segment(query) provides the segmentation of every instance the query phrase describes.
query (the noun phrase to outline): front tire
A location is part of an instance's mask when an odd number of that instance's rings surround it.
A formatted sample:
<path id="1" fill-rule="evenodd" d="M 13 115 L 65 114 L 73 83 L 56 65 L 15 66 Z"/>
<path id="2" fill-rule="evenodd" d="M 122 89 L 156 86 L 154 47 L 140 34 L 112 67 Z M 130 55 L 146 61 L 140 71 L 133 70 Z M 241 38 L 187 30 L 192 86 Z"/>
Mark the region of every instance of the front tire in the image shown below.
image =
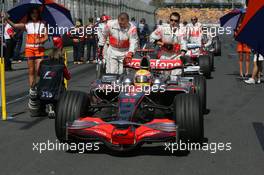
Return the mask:
<path id="1" fill-rule="evenodd" d="M 207 88 L 206 83 L 206 79 L 202 76 L 195 76 L 194 79 L 194 83 L 193 81 L 195 88 L 195 95 L 196 93 L 199 97 L 199 101 L 200 101 L 201 108 L 204 114 L 206 113 L 207 107 L 207 95 L 206 90 Z"/>
<path id="2" fill-rule="evenodd" d="M 79 118 L 86 116 L 88 113 L 88 106 L 90 106 L 90 101 L 88 95 L 88 94 L 82 92 L 74 91 L 68 91 L 63 94 L 62 95 L 57 105 L 57 116 L 55 119 L 55 129 L 56 135 L 59 141 L 62 142 L 66 142 L 67 140 L 66 132 L 66 127 L 67 123 L 72 122 L 78 119 Z"/>
<path id="3" fill-rule="evenodd" d="M 176 95 L 174 102 L 175 108 L 175 112 L 174 116 L 177 124 L 179 128 L 179 134 L 180 140 L 185 141 L 196 142 L 200 142 L 203 140 L 204 136 L 204 131 L 203 116 L 201 111 L 199 102 L 199 98 L 197 94 L 181 94 L 177 96 Z"/>

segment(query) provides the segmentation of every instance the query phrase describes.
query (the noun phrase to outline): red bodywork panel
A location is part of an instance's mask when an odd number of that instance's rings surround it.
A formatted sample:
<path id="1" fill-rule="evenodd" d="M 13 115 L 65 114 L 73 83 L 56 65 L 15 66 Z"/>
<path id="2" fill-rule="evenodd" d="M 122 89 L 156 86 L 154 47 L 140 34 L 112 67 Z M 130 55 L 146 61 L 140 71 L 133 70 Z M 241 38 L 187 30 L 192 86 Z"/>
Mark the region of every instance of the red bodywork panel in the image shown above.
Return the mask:
<path id="1" fill-rule="evenodd" d="M 126 129 L 117 129 L 115 125 L 111 123 L 108 123 L 99 118 L 88 117 L 77 120 L 72 124 L 68 128 L 68 132 L 69 136 L 76 136 L 81 138 L 90 137 L 97 138 L 113 145 L 135 145 L 140 142 L 146 139 L 162 140 L 168 138 L 176 138 L 176 126 L 174 120 L 164 119 L 155 119 L 149 123 L 143 124 L 135 128 L 135 127 L 130 126 Z"/>

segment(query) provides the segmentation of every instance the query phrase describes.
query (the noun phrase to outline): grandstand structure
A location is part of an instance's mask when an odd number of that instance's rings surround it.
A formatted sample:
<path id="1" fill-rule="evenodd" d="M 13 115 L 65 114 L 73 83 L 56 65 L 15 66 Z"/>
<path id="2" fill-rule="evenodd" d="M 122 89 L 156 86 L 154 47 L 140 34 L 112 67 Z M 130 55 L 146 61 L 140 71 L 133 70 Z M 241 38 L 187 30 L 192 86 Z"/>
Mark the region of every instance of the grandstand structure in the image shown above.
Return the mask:
<path id="1" fill-rule="evenodd" d="M 166 3 L 244 3 L 247 1 L 245 0 L 165 0 Z"/>
<path id="2" fill-rule="evenodd" d="M 155 16 L 156 22 L 161 21 L 165 22 L 169 19 L 169 15 L 173 12 L 179 12 L 182 17 L 182 21 L 185 21 L 190 22 L 190 19 L 194 16 L 198 17 L 200 22 L 208 24 L 218 24 L 219 22 L 219 18 L 230 11 L 235 8 L 242 8 L 246 5 L 244 0 L 234 0 L 229 2 L 221 0 L 192 0 L 194 1 L 188 0 L 174 0 L 177 2 L 168 1 L 170 2 L 165 3 L 163 7 L 157 8 L 155 11 Z"/>
<path id="3" fill-rule="evenodd" d="M 138 21 L 142 18 L 145 18 L 150 25 L 154 25 L 154 15 L 155 7 L 151 6 L 145 2 L 140 0 L 54 0 L 57 2 L 63 5 L 67 8 L 70 9 L 73 17 L 73 19 L 82 19 L 84 23 L 88 23 L 88 18 L 92 17 L 96 18 L 101 16 L 102 14 L 106 14 L 112 16 L 114 19 L 121 12 L 127 12 L 130 16 L 131 17 L 135 17 Z M 21 0 L 5 0 L 6 11 L 7 10 L 11 8 L 17 3 Z"/>

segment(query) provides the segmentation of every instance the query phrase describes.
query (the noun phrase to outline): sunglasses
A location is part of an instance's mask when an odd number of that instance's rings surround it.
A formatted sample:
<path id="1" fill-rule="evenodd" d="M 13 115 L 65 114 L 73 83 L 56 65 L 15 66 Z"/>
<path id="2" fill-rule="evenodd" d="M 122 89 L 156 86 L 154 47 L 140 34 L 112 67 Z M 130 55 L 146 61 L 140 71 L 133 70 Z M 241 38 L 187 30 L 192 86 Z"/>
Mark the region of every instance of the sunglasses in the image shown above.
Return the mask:
<path id="1" fill-rule="evenodd" d="M 193 21 L 197 21 L 199 19 L 190 19 Z"/>
<path id="2" fill-rule="evenodd" d="M 177 19 L 178 20 L 170 19 L 171 22 L 175 22 L 178 23 L 180 21 Z"/>

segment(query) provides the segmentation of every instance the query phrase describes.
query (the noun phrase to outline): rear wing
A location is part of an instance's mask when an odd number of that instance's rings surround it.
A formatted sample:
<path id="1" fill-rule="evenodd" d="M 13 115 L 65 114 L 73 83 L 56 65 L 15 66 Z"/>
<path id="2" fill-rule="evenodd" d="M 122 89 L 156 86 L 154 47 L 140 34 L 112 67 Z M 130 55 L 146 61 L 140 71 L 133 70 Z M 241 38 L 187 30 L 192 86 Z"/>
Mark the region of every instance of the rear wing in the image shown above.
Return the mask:
<path id="1" fill-rule="evenodd" d="M 183 64 L 181 60 L 177 59 L 171 60 L 165 60 L 155 59 L 151 59 L 149 60 L 150 64 L 150 68 L 153 70 L 161 70 L 159 71 L 166 70 L 170 70 L 183 68 Z M 131 62 L 124 66 L 127 68 L 138 69 L 140 69 L 141 65 L 141 59 L 135 59 L 135 58 L 131 60 Z"/>

